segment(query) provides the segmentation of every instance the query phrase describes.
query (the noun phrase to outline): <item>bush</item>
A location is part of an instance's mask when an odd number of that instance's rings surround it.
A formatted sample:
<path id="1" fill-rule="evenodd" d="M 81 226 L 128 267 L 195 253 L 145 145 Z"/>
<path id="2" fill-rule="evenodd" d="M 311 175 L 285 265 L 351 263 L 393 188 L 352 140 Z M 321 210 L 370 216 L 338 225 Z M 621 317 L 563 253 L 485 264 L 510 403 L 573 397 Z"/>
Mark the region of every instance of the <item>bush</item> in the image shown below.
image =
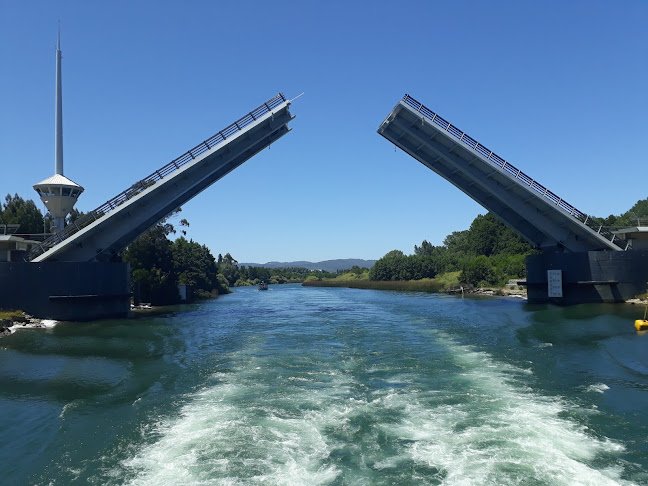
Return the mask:
<path id="1" fill-rule="evenodd" d="M 456 287 L 460 285 L 460 279 L 461 271 L 455 271 L 453 272 L 447 272 L 436 276 L 435 280 L 446 289 Z"/>
<path id="2" fill-rule="evenodd" d="M 489 258 L 483 255 L 481 255 L 471 259 L 465 259 L 462 264 L 462 271 L 460 277 L 461 281 L 473 286 L 482 286 L 495 285 L 497 280 L 497 274 Z"/>
<path id="3" fill-rule="evenodd" d="M 17 320 L 21 319 L 25 316 L 24 315 L 23 311 L 19 310 L 6 310 L 0 309 L 0 320 L 6 319 L 7 320 Z"/>
<path id="4" fill-rule="evenodd" d="M 217 276 L 215 284 L 216 284 L 214 290 L 216 290 L 219 294 L 223 295 L 226 294 L 231 293 L 229 286 L 228 280 L 221 274 L 219 273 Z"/>
<path id="5" fill-rule="evenodd" d="M 369 279 L 373 281 L 398 281 L 419 280 L 425 278 L 433 278 L 436 274 L 436 267 L 434 259 L 427 255 L 413 255 L 407 256 L 398 250 L 393 250 L 377 261 L 369 272 Z"/>

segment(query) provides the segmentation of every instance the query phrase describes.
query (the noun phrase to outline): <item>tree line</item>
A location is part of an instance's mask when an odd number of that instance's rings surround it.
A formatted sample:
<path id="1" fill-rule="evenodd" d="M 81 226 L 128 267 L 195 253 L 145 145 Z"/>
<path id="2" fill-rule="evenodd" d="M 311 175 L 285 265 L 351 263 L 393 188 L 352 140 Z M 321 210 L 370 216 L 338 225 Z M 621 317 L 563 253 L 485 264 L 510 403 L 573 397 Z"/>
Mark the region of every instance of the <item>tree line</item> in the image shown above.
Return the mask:
<path id="1" fill-rule="evenodd" d="M 25 200 L 16 193 L 15 195 L 8 194 L 5 196 L 4 203 L 0 203 L 0 224 L 20 224 L 19 234 L 39 234 L 48 233 L 52 219 L 47 211 L 44 215 L 33 201 L 29 199 Z M 66 223 L 70 223 L 85 214 L 73 208 L 72 212 L 66 217 Z"/>
<path id="2" fill-rule="evenodd" d="M 471 286 L 502 286 L 510 279 L 525 278 L 525 257 L 536 252 L 528 243 L 500 221 L 491 213 L 476 216 L 468 230 L 454 232 L 445 238 L 442 245 L 435 246 L 424 240 L 420 246 L 414 245 L 414 254 L 406 255 L 400 250 L 392 250 L 375 263 L 369 274 L 370 280 L 417 280 L 425 278 L 434 278 L 438 275 L 451 272 L 459 272 L 459 281 Z M 607 226 L 637 226 L 640 220 L 648 217 L 648 199 L 640 200 L 628 211 L 617 216 L 611 215 L 606 218 L 596 218 Z"/>
<path id="3" fill-rule="evenodd" d="M 438 275 L 450 272 L 460 272 L 459 281 L 472 286 L 500 286 L 513 278 L 523 278 L 525 274 L 525 257 L 534 252 L 533 248 L 512 230 L 499 221 L 492 213 L 476 216 L 468 230 L 454 232 L 445 238 L 442 245 L 436 246 L 425 240 L 419 246 L 415 245 L 413 255 L 405 255 L 402 251 L 393 250 L 377 261 L 370 271 L 369 276 L 370 280 L 417 280 L 425 278 L 434 278 Z"/>
<path id="4" fill-rule="evenodd" d="M 121 255 L 122 261 L 130 263 L 132 272 L 132 279 L 141 300 L 156 305 L 166 305 L 175 303 L 179 301 L 178 286 L 185 285 L 189 287 L 192 299 L 201 299 L 223 294 L 230 293 L 230 287 L 257 285 L 261 282 L 276 284 L 303 282 L 308 276 L 314 275 L 318 278 L 336 278 L 336 273 L 310 270 L 306 268 L 271 268 L 238 266 L 238 262 L 228 253 L 214 257 L 208 247 L 185 238 L 187 232 L 182 229 L 183 235 L 172 241 L 169 236 L 176 233 L 175 227 L 166 221 L 153 227 L 139 237 L 124 250 Z M 181 227 L 188 227 L 189 223 L 184 219 L 180 221 Z"/>

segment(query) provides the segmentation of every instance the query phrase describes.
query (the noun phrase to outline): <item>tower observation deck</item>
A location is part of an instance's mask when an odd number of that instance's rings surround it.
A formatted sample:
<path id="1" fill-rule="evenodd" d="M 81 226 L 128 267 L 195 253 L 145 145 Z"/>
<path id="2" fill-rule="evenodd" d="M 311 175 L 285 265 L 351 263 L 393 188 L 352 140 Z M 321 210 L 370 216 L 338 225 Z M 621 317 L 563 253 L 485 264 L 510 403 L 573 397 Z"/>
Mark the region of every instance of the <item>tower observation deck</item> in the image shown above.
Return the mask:
<path id="1" fill-rule="evenodd" d="M 405 95 L 379 127 L 378 133 L 445 179 L 497 216 L 507 225 L 539 249 L 561 248 L 573 252 L 604 250 L 622 251 L 628 249 L 628 243 L 598 223 L 590 216 L 580 211 L 501 157 L 408 95 Z"/>
<path id="2" fill-rule="evenodd" d="M 56 261 L 67 262 L 93 262 L 108 261 L 142 233 L 231 171 L 290 131 L 287 125 L 294 117 L 289 111 L 290 102 L 280 93 L 229 126 L 141 180 L 86 215 L 67 226 L 34 248 L 28 256 L 28 260 L 34 262 Z"/>

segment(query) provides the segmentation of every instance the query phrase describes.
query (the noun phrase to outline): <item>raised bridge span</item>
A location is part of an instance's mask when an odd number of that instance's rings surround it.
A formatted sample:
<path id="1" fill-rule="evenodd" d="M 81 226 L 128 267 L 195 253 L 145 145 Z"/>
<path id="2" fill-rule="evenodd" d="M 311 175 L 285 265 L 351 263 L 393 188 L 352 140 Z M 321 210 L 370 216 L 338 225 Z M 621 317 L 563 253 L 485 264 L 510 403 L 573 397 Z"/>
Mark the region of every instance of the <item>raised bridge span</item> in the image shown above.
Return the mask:
<path id="1" fill-rule="evenodd" d="M 231 171 L 290 131 L 287 125 L 294 117 L 289 111 L 290 102 L 280 93 L 229 126 L 141 180 L 37 246 L 29 253 L 28 258 L 31 262 L 59 261 L 64 262 L 95 262 L 108 261 L 142 233 Z"/>
<path id="2" fill-rule="evenodd" d="M 379 127 L 378 133 L 445 179 L 497 216 L 506 224 L 539 249 L 562 248 L 574 252 L 601 250 L 625 251 L 629 243 L 618 237 L 591 217 L 574 207 L 513 165 L 408 95 L 405 95 Z"/>

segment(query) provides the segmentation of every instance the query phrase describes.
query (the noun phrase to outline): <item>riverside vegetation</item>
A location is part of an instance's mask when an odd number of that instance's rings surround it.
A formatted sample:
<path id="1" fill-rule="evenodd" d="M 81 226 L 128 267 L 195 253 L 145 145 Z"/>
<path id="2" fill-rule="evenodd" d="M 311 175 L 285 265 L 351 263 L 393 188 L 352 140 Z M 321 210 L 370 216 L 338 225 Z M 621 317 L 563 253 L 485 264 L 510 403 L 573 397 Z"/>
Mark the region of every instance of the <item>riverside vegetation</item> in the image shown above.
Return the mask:
<path id="1" fill-rule="evenodd" d="M 406 255 L 400 250 L 391 251 L 377 261 L 373 267 L 365 272 L 350 271 L 330 281 L 313 278 L 307 279 L 303 285 L 438 292 L 459 287 L 503 287 L 510 279 L 525 279 L 525 257 L 536 252 L 530 245 L 502 223 L 491 213 L 476 216 L 468 230 L 454 232 L 445 238 L 442 245 L 436 247 L 425 240 L 419 246 L 415 245 L 413 255 Z M 637 219 L 648 217 L 648 199 L 640 200 L 627 212 L 600 219 L 603 224 L 613 227 L 624 227 L 638 225 Z"/>
<path id="2" fill-rule="evenodd" d="M 170 239 L 177 234 L 175 226 L 166 220 L 154 226 L 129 245 L 117 258 L 130 263 L 132 271 L 132 281 L 138 288 L 141 300 L 157 306 L 178 303 L 178 285 L 188 285 L 193 299 L 207 298 L 230 292 L 230 287 L 257 285 L 261 280 L 271 284 L 296 283 L 302 282 L 308 286 L 333 286 L 381 289 L 394 289 L 437 292 L 460 286 L 477 287 L 502 287 L 509 279 L 521 279 L 525 277 L 525 258 L 536 250 L 490 213 L 476 217 L 467 230 L 454 232 L 445 238 L 442 245 L 436 246 L 425 240 L 409 256 L 398 250 L 390 251 L 375 263 L 371 269 L 356 267 L 338 272 L 314 271 L 304 268 L 269 268 L 250 266 L 240 266 L 230 253 L 215 258 L 208 247 L 185 237 L 189 224 L 185 218 L 179 221 L 180 238 Z M 33 201 L 24 199 L 17 195 L 6 195 L 4 204 L 0 204 L 0 224 L 20 224 L 20 233 L 40 233 L 50 222 L 49 215 L 43 215 Z M 601 219 L 604 224 L 612 226 L 632 226 L 640 218 L 648 217 L 648 199 L 640 200 L 628 211 L 618 216 L 612 215 Z M 68 217 L 68 223 L 84 214 L 75 209 Z M 169 216 L 175 217 L 181 212 L 180 208 Z"/>
<path id="3" fill-rule="evenodd" d="M 529 244 L 502 223 L 490 213 L 476 217 L 468 230 L 454 232 L 445 238 L 442 245 L 436 246 L 425 240 L 418 246 L 414 245 L 414 254 L 408 256 L 399 250 L 390 251 L 375 263 L 373 267 L 365 272 L 350 271 L 329 282 L 306 281 L 304 285 L 317 286 L 327 285 L 360 288 L 404 290 L 438 292 L 460 286 L 477 287 L 502 287 L 508 280 L 525 278 L 525 257 L 535 252 Z"/>

